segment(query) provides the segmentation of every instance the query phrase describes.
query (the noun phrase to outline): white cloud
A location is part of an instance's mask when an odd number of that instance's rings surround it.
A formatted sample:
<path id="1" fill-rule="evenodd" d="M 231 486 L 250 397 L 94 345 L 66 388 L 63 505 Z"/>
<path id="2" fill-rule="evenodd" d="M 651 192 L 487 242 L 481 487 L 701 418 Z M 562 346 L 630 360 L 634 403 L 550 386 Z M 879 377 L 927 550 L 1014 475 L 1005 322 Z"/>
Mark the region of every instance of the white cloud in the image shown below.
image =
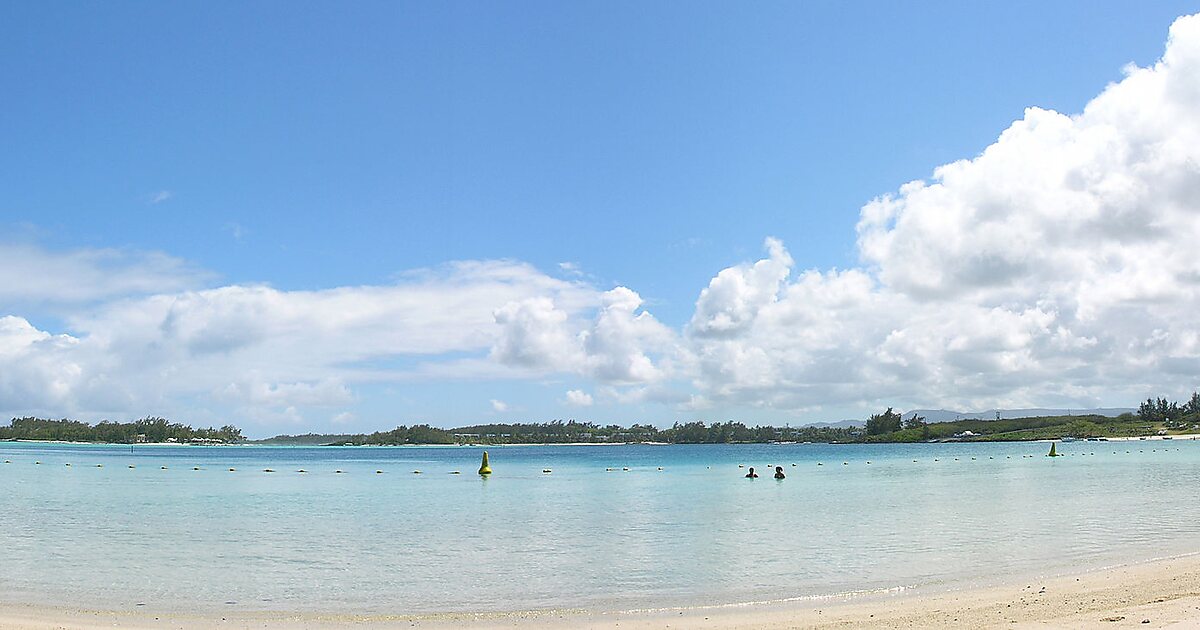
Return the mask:
<path id="1" fill-rule="evenodd" d="M 52 335 L 36 328 L 23 318 L 12 316 L 0 317 L 0 365 L 7 366 L 0 369 L 0 409 L 21 407 L 36 408 L 52 408 L 64 403 L 81 384 L 82 368 L 71 360 L 72 349 L 78 344 L 78 340 L 68 335 Z"/>
<path id="2" fill-rule="evenodd" d="M 188 408 L 187 398 L 203 397 L 231 407 L 239 415 L 261 423 L 300 422 L 309 408 L 342 405 L 355 400 L 354 384 L 402 375 L 406 369 L 379 370 L 372 362 L 397 357 L 428 357 L 432 362 L 443 361 L 452 372 L 456 363 L 443 358 L 448 353 L 475 353 L 481 359 L 503 334 L 493 315 L 499 307 L 534 299 L 553 300 L 570 316 L 600 302 L 600 294 L 588 286 L 551 278 L 524 264 L 504 261 L 460 262 L 440 268 L 407 273 L 394 285 L 338 288 L 320 291 L 283 291 L 263 286 L 233 286 L 119 299 L 75 311 L 66 324 L 72 335 L 56 335 L 36 329 L 23 318 L 5 318 L 0 329 L 0 352 L 15 359 L 0 364 L 0 411 L 22 413 L 32 411 L 90 417 L 103 412 L 137 414 L 148 408 Z M 509 370 L 507 376 L 521 376 L 524 372 Z"/>
<path id="3" fill-rule="evenodd" d="M 661 366 L 655 364 L 654 354 L 673 350 L 675 334 L 660 323 L 649 312 L 639 311 L 643 301 L 638 294 L 626 287 L 618 287 L 603 294 L 600 308 L 591 326 L 580 334 L 585 356 L 586 373 L 602 382 L 619 383 L 640 383 L 658 380 L 664 376 Z"/>
<path id="4" fill-rule="evenodd" d="M 588 393 L 584 391 L 576 389 L 566 391 L 566 403 L 571 406 L 578 407 L 585 407 L 593 405 L 593 397 Z"/>
<path id="5" fill-rule="evenodd" d="M 165 202 L 173 197 L 173 192 L 166 190 L 161 190 L 147 195 L 148 204 L 155 205 Z"/>
<path id="6" fill-rule="evenodd" d="M 767 307 L 777 299 L 780 287 L 788 275 L 793 262 L 780 240 L 769 238 L 766 243 L 770 256 L 753 264 L 728 268 L 720 272 L 701 293 L 690 326 L 690 331 L 694 336 L 703 337 L 735 336 L 750 327 L 761 310 Z"/>
<path id="7" fill-rule="evenodd" d="M 62 252 L 51 251 L 31 244 L 13 243 L 0 243 L 0 308 L 15 305 L 46 304 L 73 304 L 129 296 L 175 291 L 196 287 L 211 279 L 211 274 L 199 270 L 179 259 L 161 253 L 111 249 L 79 249 Z"/>
<path id="8" fill-rule="evenodd" d="M 676 335 L 647 312 L 641 310 L 642 300 L 637 293 L 625 287 L 617 287 L 598 296 L 599 305 L 591 321 L 570 314 L 556 306 L 551 299 L 537 298 L 507 304 L 494 314 L 503 332 L 492 349 L 491 357 L 503 364 L 537 370 L 579 373 L 607 383 L 630 384 L 654 381 L 665 375 L 656 358 L 674 351 Z M 663 356 L 659 363 L 670 358 Z"/>
<path id="9" fill-rule="evenodd" d="M 863 207 L 857 238 L 865 270 L 806 272 L 789 281 L 792 261 L 777 241 L 768 240 L 765 260 L 721 271 L 701 295 L 688 332 L 696 385 L 705 396 L 722 403 L 793 408 L 822 403 L 857 404 L 891 400 L 923 405 L 987 406 L 1051 404 L 1057 400 L 1127 402 L 1151 391 L 1184 391 L 1199 385 L 1194 367 L 1200 364 L 1200 259 L 1196 255 L 1200 228 L 1200 17 L 1176 21 L 1164 59 L 1151 68 L 1133 68 L 1074 117 L 1032 107 L 979 156 L 939 167 L 930 182 L 913 182 Z"/>
<path id="10" fill-rule="evenodd" d="M 519 301 L 510 302 L 494 312 L 494 319 L 503 332 L 491 351 L 492 357 L 499 362 L 525 368 L 558 370 L 565 369 L 578 362 L 580 355 L 569 326 L 569 314 L 555 305 L 552 299 L 545 297 L 534 297 Z"/>
<path id="11" fill-rule="evenodd" d="M 345 425 L 353 423 L 357 418 L 354 413 L 348 411 L 344 411 L 334 415 L 331 419 L 331 423 L 337 425 Z"/>
<path id="12" fill-rule="evenodd" d="M 238 382 L 231 383 L 213 393 L 220 398 L 246 406 L 287 407 L 333 406 L 342 405 L 353 401 L 354 397 L 346 385 L 338 379 L 329 378 L 311 382 L 269 383 L 257 378 L 257 374 L 250 374 Z"/>
<path id="13" fill-rule="evenodd" d="M 509 411 L 509 405 L 504 401 L 495 399 L 491 399 L 490 402 L 493 411 L 497 413 L 503 413 Z"/>

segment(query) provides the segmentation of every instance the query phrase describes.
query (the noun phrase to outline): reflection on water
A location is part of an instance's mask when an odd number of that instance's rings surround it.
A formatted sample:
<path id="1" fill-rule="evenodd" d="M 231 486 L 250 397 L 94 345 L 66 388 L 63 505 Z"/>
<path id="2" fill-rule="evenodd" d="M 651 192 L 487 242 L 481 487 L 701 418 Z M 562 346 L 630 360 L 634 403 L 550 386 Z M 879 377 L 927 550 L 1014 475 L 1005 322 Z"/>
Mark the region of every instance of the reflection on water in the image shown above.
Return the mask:
<path id="1" fill-rule="evenodd" d="M 431 448 L 114 447 L 0 443 L 0 509 L 0 598 L 114 608 L 261 609 L 382 612 L 501 610 L 553 607 L 625 608 L 818 596 L 857 590 L 984 581 L 1012 575 L 1064 572 L 1196 550 L 1188 545 L 1200 532 L 1187 487 L 1200 471 L 1200 443 L 1176 442 L 1085 442 L 1059 445 L 1066 458 L 1045 458 L 1046 444 L 611 446 L 492 448 L 492 478 L 477 477 L 479 448 Z M 744 479 L 739 463 L 769 472 L 772 465 L 784 465 L 788 479 Z"/>

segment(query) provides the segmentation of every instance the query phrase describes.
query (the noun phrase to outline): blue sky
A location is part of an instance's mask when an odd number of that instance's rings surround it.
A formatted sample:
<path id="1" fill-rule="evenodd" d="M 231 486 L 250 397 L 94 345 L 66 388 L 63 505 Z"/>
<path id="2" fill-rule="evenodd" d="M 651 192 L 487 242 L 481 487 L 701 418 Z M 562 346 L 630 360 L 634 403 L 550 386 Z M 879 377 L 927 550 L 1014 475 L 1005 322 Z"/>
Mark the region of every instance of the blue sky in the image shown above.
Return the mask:
<path id="1" fill-rule="evenodd" d="M 189 389 L 162 375 L 121 400 L 91 401 L 74 380 L 61 400 L 28 396 L 32 375 L 0 375 L 0 410 L 100 417 L 165 413 L 198 423 L 226 417 L 259 432 L 379 428 L 426 419 L 437 424 L 576 416 L 612 421 L 739 417 L 767 422 L 840 419 L 892 400 L 864 394 L 796 399 L 787 394 L 820 387 L 788 377 L 734 396 L 698 367 L 707 351 L 679 342 L 701 328 L 696 300 L 719 272 L 770 259 L 767 237 L 783 242 L 792 280 L 805 270 L 861 270 L 878 289 L 902 291 L 887 261 L 865 255 L 856 232 L 864 205 L 948 163 L 977 156 L 1032 107 L 1077 115 L 1131 64 L 1147 69 L 1160 59 L 1172 20 L 1197 9 L 1196 2 L 1038 2 L 996 3 L 562 3 L 180 3 L 10 4 L 0 10 L 0 68 L 7 93 L 0 108 L 0 245 L 29 259 L 76 261 L 36 283 L 47 288 L 79 281 L 88 267 L 139 278 L 87 297 L 0 290 L 0 316 L 19 318 L 37 332 L 98 345 L 114 305 L 195 291 L 268 286 L 281 293 L 411 285 L 415 280 L 474 286 L 445 267 L 454 261 L 500 261 L 575 286 L 549 289 L 575 340 L 587 328 L 603 292 L 628 286 L 662 329 L 638 334 L 655 342 L 639 350 L 656 372 L 604 371 L 605 358 L 508 356 L 493 337 L 414 351 L 402 347 L 358 354 L 302 374 L 253 360 L 268 347 L 227 349 L 227 363 L 179 359 L 197 370 L 252 374 L 266 397 L 221 397 L 221 382 Z M 918 389 L 900 377 L 895 405 L 1119 403 L 1104 377 L 1083 375 L 1050 392 L 1021 383 L 965 391 L 976 381 L 1007 383 L 1000 362 L 963 367 L 960 376 Z M 67 361 L 94 383 L 136 379 L 110 361 Z M 808 347 L 780 365 L 837 373 L 838 362 Z M 586 408 L 564 406 L 568 390 L 592 397 Z M 906 322 L 885 327 L 929 333 L 930 326 Z M 139 349 L 103 347 L 132 363 Z M 473 360 L 511 369 L 462 368 Z M 478 304 L 489 317 L 505 304 Z M 329 397 L 284 394 L 332 390 Z M 448 367 L 411 374 L 433 363 Z"/>

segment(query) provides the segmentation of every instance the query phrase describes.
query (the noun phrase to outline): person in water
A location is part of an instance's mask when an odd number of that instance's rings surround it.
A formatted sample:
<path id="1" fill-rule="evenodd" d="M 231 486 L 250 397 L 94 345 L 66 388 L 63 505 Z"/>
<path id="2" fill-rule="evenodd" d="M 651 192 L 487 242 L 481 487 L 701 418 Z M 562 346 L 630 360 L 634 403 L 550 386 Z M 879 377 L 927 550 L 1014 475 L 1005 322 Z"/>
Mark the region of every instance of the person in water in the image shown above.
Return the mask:
<path id="1" fill-rule="evenodd" d="M 758 478 L 759 475 L 756 473 L 753 467 L 750 467 L 748 473 L 744 476 L 747 478 Z"/>
<path id="2" fill-rule="evenodd" d="M 783 471 L 782 466 L 776 466 L 775 469 L 774 479 L 783 479 L 786 477 Z"/>

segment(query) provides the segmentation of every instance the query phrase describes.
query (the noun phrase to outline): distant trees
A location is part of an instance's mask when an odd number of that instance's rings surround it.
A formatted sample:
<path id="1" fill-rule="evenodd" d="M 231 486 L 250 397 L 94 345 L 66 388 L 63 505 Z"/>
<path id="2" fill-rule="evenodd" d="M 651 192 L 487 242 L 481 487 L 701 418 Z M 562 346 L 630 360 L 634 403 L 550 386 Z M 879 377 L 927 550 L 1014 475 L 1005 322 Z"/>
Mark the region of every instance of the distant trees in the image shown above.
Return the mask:
<path id="1" fill-rule="evenodd" d="M 9 427 L 0 427 L 0 439 L 11 440 L 18 439 L 31 440 L 120 443 L 161 442 L 175 441 L 184 443 L 196 440 L 212 440 L 224 443 L 240 442 L 244 439 L 240 429 L 229 424 L 218 429 L 210 428 L 197 429 L 178 423 L 174 423 L 160 417 L 149 417 L 127 423 L 103 421 L 95 425 L 67 419 L 54 420 L 32 417 L 12 418 Z"/>
<path id="2" fill-rule="evenodd" d="M 1138 406 L 1138 418 L 1146 423 L 1164 424 L 1169 428 L 1179 428 L 1197 422 L 1200 418 L 1200 393 L 1194 391 L 1187 403 L 1181 404 L 1162 397 L 1149 398 Z"/>
<path id="3" fill-rule="evenodd" d="M 710 424 L 700 421 L 676 423 L 671 428 L 661 429 L 649 424 L 635 423 L 628 427 L 612 424 L 603 426 L 590 422 L 556 420 L 552 422 L 474 425 L 448 429 L 435 428 L 428 425 L 400 426 L 393 430 L 368 434 L 348 434 L 281 436 L 260 441 L 266 444 L 318 445 L 323 444 L 385 445 L 470 443 L 485 444 L 533 444 L 651 442 L 698 444 L 717 443 L 762 443 L 784 441 L 847 442 L 855 439 L 852 429 L 835 427 L 798 427 L 750 426 L 738 421 L 717 422 Z"/>
<path id="4" fill-rule="evenodd" d="M 874 414 L 867 420 L 865 428 L 867 435 L 878 435 L 900 431 L 902 428 L 902 416 L 890 407 L 881 414 Z"/>
<path id="5" fill-rule="evenodd" d="M 418 424 L 410 427 L 402 425 L 385 432 L 378 432 L 367 435 L 356 435 L 348 436 L 340 443 L 381 445 L 428 444 L 455 444 L 454 436 L 447 430 L 433 427 L 427 424 Z"/>

